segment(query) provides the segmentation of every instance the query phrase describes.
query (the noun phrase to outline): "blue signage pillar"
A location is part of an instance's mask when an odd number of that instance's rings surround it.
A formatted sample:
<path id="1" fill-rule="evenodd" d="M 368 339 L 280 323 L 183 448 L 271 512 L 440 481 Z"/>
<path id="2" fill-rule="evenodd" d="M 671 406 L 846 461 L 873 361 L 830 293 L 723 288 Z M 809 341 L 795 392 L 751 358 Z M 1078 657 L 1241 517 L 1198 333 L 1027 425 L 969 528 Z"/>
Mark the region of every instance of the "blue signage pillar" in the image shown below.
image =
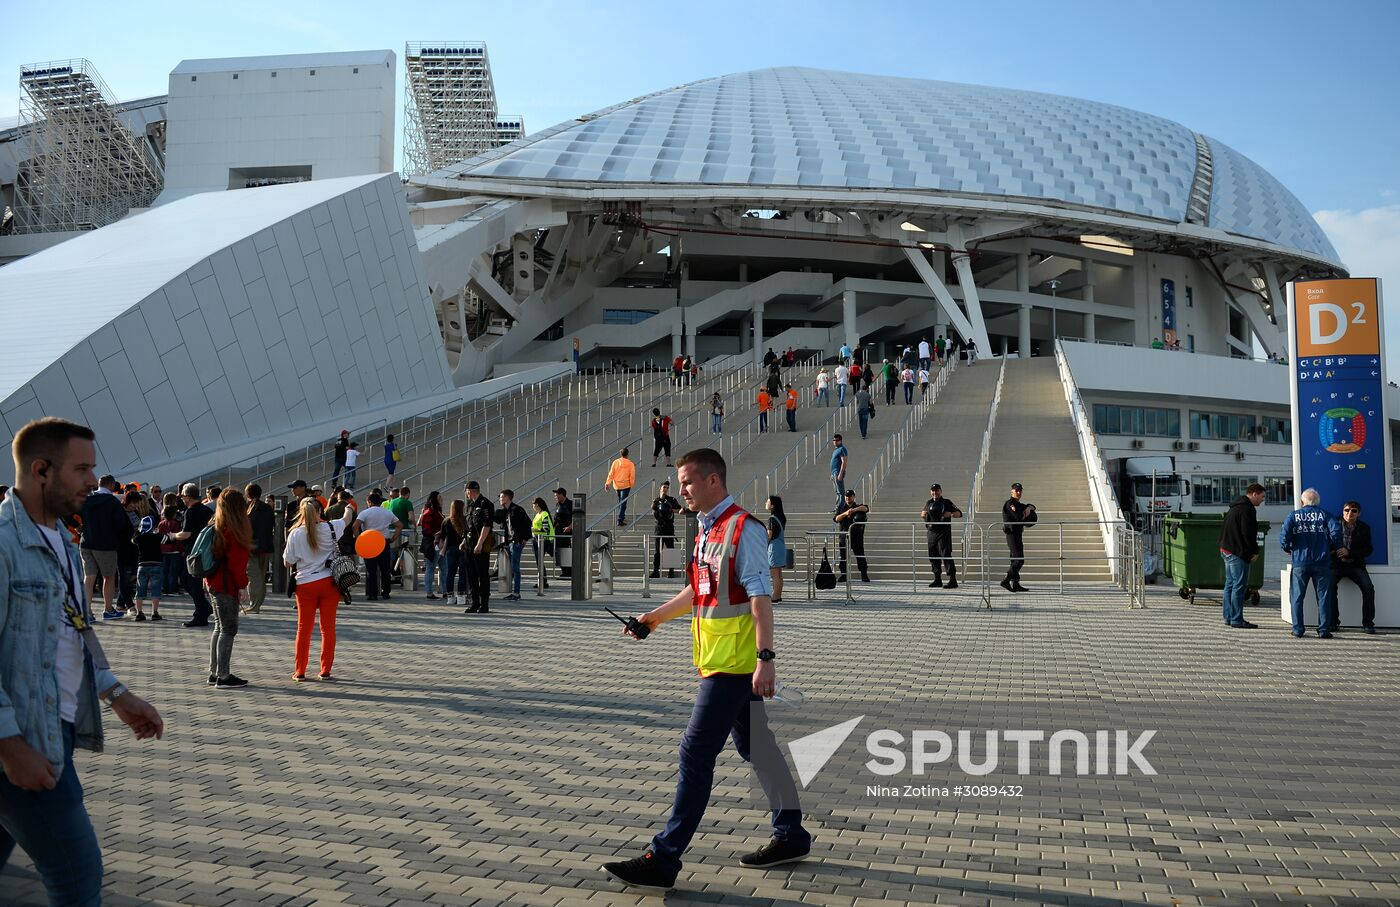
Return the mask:
<path id="1" fill-rule="evenodd" d="M 1289 286 L 1289 336 L 1292 355 L 1290 384 L 1293 425 L 1293 450 L 1295 493 L 1311 487 L 1319 492 L 1323 508 L 1340 519 L 1343 502 L 1353 499 L 1361 504 L 1362 517 L 1372 529 L 1374 549 L 1367 565 L 1387 565 L 1390 561 L 1390 499 L 1391 469 L 1390 430 L 1384 403 L 1386 377 L 1380 285 L 1377 279 L 1299 281 Z"/>

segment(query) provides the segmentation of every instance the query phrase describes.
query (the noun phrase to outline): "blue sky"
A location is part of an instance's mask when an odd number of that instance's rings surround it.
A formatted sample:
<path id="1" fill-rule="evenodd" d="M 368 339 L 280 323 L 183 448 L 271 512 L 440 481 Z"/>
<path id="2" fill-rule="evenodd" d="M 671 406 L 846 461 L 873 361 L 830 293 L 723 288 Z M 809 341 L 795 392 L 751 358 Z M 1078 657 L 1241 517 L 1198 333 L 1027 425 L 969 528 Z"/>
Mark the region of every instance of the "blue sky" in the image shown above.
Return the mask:
<path id="1" fill-rule="evenodd" d="M 713 0 L 690 2 L 383 3 L 153 2 L 113 6 L 82 1 L 58 5 L 8 4 L 0 56 L 0 117 L 17 113 L 20 64 L 82 56 L 91 60 L 122 99 L 166 92 L 168 71 L 183 58 L 389 48 L 401 56 L 404 41 L 466 39 L 487 42 L 502 112 L 523 114 L 531 131 L 640 94 L 699 78 L 774 65 L 799 65 L 966 82 L 1057 93 L 1114 103 L 1170 118 L 1228 143 L 1271 171 L 1316 213 L 1356 273 L 1392 273 L 1391 295 L 1400 294 L 1400 62 L 1393 45 L 1400 26 L 1400 3 L 1383 0 L 1334 0 L 1330 3 L 1180 0 L 1171 4 L 1077 0 L 972 3 Z"/>

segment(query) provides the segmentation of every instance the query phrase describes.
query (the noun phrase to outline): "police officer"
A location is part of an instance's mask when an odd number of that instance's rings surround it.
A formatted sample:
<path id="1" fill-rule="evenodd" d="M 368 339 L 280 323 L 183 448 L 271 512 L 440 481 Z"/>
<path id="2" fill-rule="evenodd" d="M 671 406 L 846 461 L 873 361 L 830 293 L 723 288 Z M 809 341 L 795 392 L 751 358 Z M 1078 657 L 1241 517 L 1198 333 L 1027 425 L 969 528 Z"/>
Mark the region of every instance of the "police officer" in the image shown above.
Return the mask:
<path id="1" fill-rule="evenodd" d="M 930 486 L 931 496 L 921 513 L 926 524 L 928 536 L 928 552 L 934 580 L 928 585 L 932 588 L 943 587 L 942 573 L 946 565 L 948 578 L 947 589 L 957 589 L 956 565 L 952 557 L 951 532 L 950 521 L 955 518 L 962 518 L 963 514 L 952 501 L 943 497 L 940 484 L 935 483 Z"/>
<path id="2" fill-rule="evenodd" d="M 1012 483 L 1010 497 L 1003 506 L 1003 531 L 1006 537 L 1010 559 L 1008 572 L 1000 584 L 1006 591 L 1025 592 L 1030 590 L 1020 584 L 1020 572 L 1025 562 L 1024 546 L 1022 535 L 1025 527 L 1038 521 L 1035 505 L 1022 502 L 1023 488 L 1021 483 Z"/>
<path id="3" fill-rule="evenodd" d="M 681 510 L 682 504 L 670 494 L 671 484 L 669 480 L 661 483 L 659 496 L 653 501 L 651 509 L 656 521 L 656 543 L 653 553 L 651 578 L 658 578 L 662 547 L 673 549 L 675 545 L 675 515 Z M 668 578 L 674 578 L 674 569 L 668 569 Z"/>
<path id="4" fill-rule="evenodd" d="M 849 536 L 851 551 L 855 556 L 862 582 L 869 582 L 868 567 L 865 555 L 864 536 L 870 505 L 857 504 L 855 490 L 847 490 L 844 494 L 844 502 L 833 518 L 840 528 L 839 538 L 840 552 L 838 582 L 847 582 L 847 537 Z"/>
<path id="5" fill-rule="evenodd" d="M 563 552 L 570 550 L 574 506 L 566 489 L 561 487 L 554 490 L 556 506 L 553 518 L 555 537 L 555 546 L 556 562 L 561 564 L 566 556 Z M 563 564 L 560 568 L 560 577 L 571 578 L 571 567 Z"/>
<path id="6" fill-rule="evenodd" d="M 751 705 L 773 696 L 776 684 L 773 624 L 766 533 L 762 522 L 742 509 L 726 489 L 726 463 L 716 450 L 705 448 L 685 453 L 677 462 L 681 497 L 699 520 L 696 544 L 687 568 L 687 585 L 672 599 L 637 619 L 653 631 L 692 609 L 693 654 L 701 678 L 696 703 L 680 748 L 680 772 L 671 814 L 664 830 L 655 836 L 648 851 L 638 858 L 604 864 L 604 870 L 624 884 L 657 894 L 673 888 L 682 857 L 698 827 L 710 798 L 716 759 L 731 736 L 742 759 L 752 762 L 772 807 L 774 835 L 769 843 L 739 860 L 744 867 L 765 868 L 804 859 L 810 851 L 811 836 L 803 827 L 794 782 L 761 710 Z"/>

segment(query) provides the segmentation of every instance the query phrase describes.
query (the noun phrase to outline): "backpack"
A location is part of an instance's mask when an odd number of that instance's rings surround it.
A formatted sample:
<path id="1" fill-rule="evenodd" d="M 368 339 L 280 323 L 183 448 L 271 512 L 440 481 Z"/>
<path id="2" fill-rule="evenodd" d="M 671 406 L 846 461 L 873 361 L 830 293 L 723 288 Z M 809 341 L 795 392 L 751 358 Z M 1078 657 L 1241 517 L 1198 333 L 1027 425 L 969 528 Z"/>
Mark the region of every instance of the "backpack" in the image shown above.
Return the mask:
<path id="1" fill-rule="evenodd" d="M 214 554 L 213 548 L 216 532 L 212 523 L 203 528 L 197 537 L 186 559 L 186 565 L 189 575 L 197 579 L 205 579 L 212 575 L 219 566 Z"/>
<path id="2" fill-rule="evenodd" d="M 824 590 L 834 589 L 837 584 L 836 576 L 830 562 L 827 548 L 824 544 L 822 562 L 815 576 L 815 585 L 817 589 Z"/>
<path id="3" fill-rule="evenodd" d="M 328 523 L 331 529 L 336 552 L 327 561 L 327 565 L 330 570 L 336 586 L 348 600 L 349 589 L 359 583 L 361 579 L 355 557 L 346 553 L 345 546 L 351 535 L 348 531 L 337 537 L 333 524 Z"/>

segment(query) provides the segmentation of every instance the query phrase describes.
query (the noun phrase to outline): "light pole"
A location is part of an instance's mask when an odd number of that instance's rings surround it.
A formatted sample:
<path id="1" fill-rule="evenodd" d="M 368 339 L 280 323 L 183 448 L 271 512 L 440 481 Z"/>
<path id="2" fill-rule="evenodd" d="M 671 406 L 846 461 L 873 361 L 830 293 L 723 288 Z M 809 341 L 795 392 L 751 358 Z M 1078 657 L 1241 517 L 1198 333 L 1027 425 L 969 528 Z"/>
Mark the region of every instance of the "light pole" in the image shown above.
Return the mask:
<path id="1" fill-rule="evenodd" d="M 1047 283 L 1052 293 L 1052 329 L 1050 341 L 1053 349 L 1057 333 L 1057 290 L 1061 283 L 1058 279 L 1051 278 Z"/>

